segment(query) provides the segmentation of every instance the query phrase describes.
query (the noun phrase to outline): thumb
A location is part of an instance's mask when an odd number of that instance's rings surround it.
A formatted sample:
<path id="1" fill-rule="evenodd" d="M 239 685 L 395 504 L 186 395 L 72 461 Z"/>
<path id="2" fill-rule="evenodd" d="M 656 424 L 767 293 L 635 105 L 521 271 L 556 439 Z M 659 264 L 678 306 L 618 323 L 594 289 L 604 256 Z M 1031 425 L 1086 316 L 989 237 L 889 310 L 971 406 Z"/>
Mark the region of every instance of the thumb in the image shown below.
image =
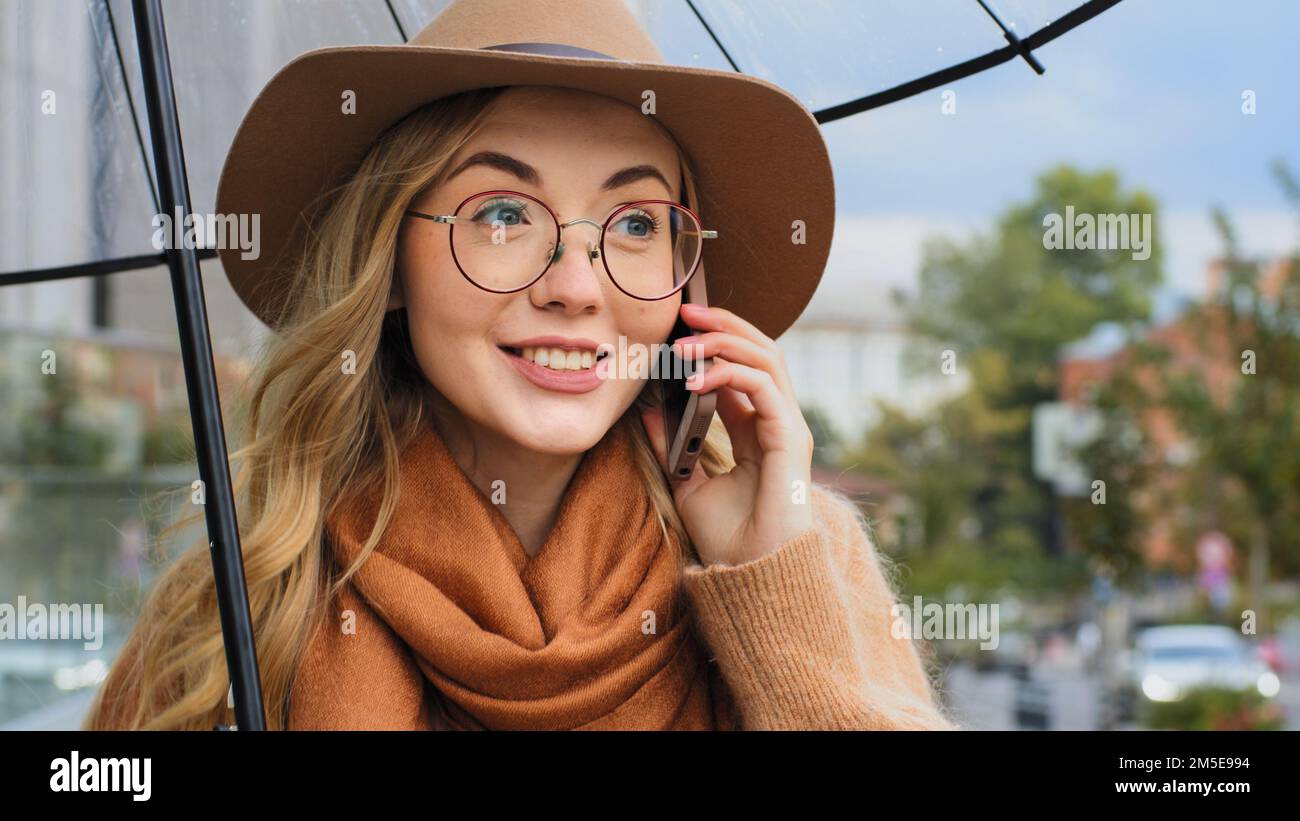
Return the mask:
<path id="1" fill-rule="evenodd" d="M 663 412 L 653 408 L 643 410 L 641 418 L 649 440 L 662 470 L 666 474 L 668 470 L 666 447 L 666 438 L 663 425 Z"/>

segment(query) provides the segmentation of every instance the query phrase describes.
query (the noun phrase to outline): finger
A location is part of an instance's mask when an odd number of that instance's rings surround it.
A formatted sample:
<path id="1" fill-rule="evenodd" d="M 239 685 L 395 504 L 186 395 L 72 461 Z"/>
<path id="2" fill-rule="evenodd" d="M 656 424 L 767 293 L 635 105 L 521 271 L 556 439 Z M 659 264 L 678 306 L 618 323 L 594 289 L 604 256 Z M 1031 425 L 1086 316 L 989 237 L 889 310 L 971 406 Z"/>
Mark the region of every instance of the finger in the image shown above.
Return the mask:
<path id="1" fill-rule="evenodd" d="M 717 398 L 716 411 L 726 427 L 732 446 L 733 455 L 738 462 L 747 460 L 758 461 L 761 457 L 753 431 L 755 411 L 744 393 L 725 386 L 716 391 Z"/>
<path id="2" fill-rule="evenodd" d="M 688 389 L 702 393 L 714 390 L 725 385 L 743 393 L 748 397 L 759 418 L 784 421 L 790 412 L 792 401 L 780 392 L 772 375 L 765 371 L 726 360 L 715 358 L 712 365 L 705 371 L 697 373 L 685 382 Z"/>
<path id="3" fill-rule="evenodd" d="M 774 340 L 769 337 L 751 323 L 733 312 L 716 306 L 703 306 L 696 303 L 684 303 L 681 308 L 683 320 L 693 329 L 709 331 L 720 331 L 735 334 L 763 347 L 779 352 Z"/>
<path id="4" fill-rule="evenodd" d="M 730 361 L 765 371 L 772 375 L 781 391 L 792 398 L 794 391 L 785 360 L 778 350 L 760 345 L 747 338 L 732 333 L 716 331 L 680 338 L 673 343 L 674 350 L 685 359 L 698 360 L 708 357 L 720 356 Z"/>

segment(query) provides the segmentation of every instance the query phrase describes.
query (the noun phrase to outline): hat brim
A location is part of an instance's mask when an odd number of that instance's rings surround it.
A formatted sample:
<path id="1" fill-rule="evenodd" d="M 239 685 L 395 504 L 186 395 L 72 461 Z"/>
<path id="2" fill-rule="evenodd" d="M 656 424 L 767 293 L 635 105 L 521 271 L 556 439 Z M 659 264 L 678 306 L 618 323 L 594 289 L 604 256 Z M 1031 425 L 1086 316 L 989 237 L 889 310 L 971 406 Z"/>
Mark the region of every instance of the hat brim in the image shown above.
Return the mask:
<path id="1" fill-rule="evenodd" d="M 256 259 L 242 259 L 238 247 L 218 250 L 233 289 L 256 315 L 273 328 L 293 285 L 281 262 L 294 258 L 305 235 L 300 223 L 321 193 L 347 180 L 370 145 L 388 126 L 428 102 L 466 90 L 509 85 L 559 86 L 605 95 L 639 107 L 646 88 L 656 92 L 656 119 L 673 135 L 695 165 L 705 227 L 718 230 L 719 237 L 704 244 L 709 303 L 734 311 L 774 339 L 787 329 L 806 307 L 822 276 L 833 238 L 835 202 L 832 168 L 820 127 L 802 103 L 778 86 L 750 75 L 681 66 L 442 47 L 404 45 L 334 47 L 304 53 L 277 73 L 253 102 L 236 133 L 219 180 L 216 203 L 219 214 L 260 214 L 260 253 Z M 343 114 L 341 94 L 346 88 L 356 92 L 356 113 Z"/>

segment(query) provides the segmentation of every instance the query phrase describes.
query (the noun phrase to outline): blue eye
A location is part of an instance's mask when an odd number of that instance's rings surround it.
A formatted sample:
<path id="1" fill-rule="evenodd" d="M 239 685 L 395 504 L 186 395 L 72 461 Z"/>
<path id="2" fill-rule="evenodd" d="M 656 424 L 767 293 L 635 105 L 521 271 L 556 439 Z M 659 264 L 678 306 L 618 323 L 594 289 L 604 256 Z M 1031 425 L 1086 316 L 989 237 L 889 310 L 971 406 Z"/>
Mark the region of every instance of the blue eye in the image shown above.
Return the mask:
<path id="1" fill-rule="evenodd" d="M 622 217 L 616 225 L 621 226 L 627 225 L 628 229 L 627 235 L 634 238 L 649 238 L 658 232 L 660 228 L 660 221 L 646 212 L 641 212 Z"/>
<path id="2" fill-rule="evenodd" d="M 499 220 L 505 226 L 522 225 L 527 211 L 527 206 L 517 200 L 498 198 L 489 201 L 481 206 L 472 217 L 473 221 L 494 224 Z"/>

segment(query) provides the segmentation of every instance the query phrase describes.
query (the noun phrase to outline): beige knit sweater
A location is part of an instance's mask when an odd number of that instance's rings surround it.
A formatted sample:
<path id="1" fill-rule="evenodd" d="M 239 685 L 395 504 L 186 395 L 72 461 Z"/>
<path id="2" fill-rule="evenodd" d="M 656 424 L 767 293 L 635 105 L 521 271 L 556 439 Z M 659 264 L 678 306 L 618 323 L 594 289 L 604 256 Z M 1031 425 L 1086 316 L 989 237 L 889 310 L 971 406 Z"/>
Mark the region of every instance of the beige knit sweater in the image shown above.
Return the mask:
<path id="1" fill-rule="evenodd" d="M 692 565 L 685 569 L 683 583 L 696 615 L 696 626 L 732 693 L 743 729 L 960 729 L 940 710 L 912 639 L 894 638 L 892 607 L 896 599 L 857 508 L 846 498 L 814 485 L 814 528 L 758 559 L 737 565 Z"/>

